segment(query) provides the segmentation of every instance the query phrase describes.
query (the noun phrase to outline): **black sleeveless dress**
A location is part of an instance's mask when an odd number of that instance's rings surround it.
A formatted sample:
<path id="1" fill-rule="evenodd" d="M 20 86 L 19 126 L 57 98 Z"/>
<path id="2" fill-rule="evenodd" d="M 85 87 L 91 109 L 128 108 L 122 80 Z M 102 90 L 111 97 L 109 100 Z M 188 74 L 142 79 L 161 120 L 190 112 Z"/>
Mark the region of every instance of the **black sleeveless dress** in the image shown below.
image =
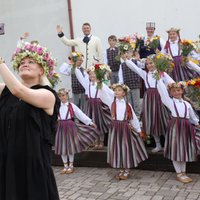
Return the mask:
<path id="1" fill-rule="evenodd" d="M 51 166 L 51 156 L 52 136 L 56 123 L 60 102 L 54 90 L 47 86 L 36 85 L 31 88 L 36 89 L 43 88 L 51 91 L 56 96 L 56 102 L 54 108 L 54 112 L 52 116 L 47 115 L 42 109 L 33 106 L 19 99 L 11 94 L 7 87 L 5 87 L 0 97 L 0 200 L 59 200 L 57 188 L 53 172 Z"/>

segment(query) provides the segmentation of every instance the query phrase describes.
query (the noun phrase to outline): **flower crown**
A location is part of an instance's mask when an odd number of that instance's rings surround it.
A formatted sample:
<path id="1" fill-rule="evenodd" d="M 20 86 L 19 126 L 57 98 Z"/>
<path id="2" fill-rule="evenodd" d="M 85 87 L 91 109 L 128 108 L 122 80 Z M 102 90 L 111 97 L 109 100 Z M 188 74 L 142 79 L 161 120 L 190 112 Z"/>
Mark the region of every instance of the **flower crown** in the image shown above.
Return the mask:
<path id="1" fill-rule="evenodd" d="M 57 93 L 58 95 L 58 96 L 64 93 L 65 94 L 69 94 L 70 90 L 71 89 L 62 88 L 60 89 L 59 89 Z"/>
<path id="2" fill-rule="evenodd" d="M 185 89 L 186 87 L 186 82 L 182 81 L 178 82 L 176 82 L 174 83 L 168 84 L 168 88 L 169 90 L 173 88 L 178 88 Z"/>
<path id="3" fill-rule="evenodd" d="M 53 86 L 57 83 L 59 79 L 59 75 L 54 71 L 56 64 L 56 60 L 52 57 L 50 52 L 48 51 L 46 47 L 43 47 L 41 46 L 37 43 L 30 43 L 27 42 L 20 44 L 17 48 L 12 57 L 12 62 L 14 70 L 18 70 L 21 60 L 27 57 L 30 57 L 34 59 L 37 63 L 41 65 L 44 70 L 44 74 L 45 74 L 52 85 Z"/>
<path id="4" fill-rule="evenodd" d="M 117 84 L 113 84 L 111 87 L 114 91 L 117 87 L 121 87 L 125 92 L 126 93 L 128 93 L 130 89 L 129 88 L 128 86 L 124 84 L 116 83 Z"/>
<path id="5" fill-rule="evenodd" d="M 70 56 L 67 58 L 74 63 L 76 62 L 78 57 L 82 57 L 84 55 L 78 52 L 72 52 Z"/>

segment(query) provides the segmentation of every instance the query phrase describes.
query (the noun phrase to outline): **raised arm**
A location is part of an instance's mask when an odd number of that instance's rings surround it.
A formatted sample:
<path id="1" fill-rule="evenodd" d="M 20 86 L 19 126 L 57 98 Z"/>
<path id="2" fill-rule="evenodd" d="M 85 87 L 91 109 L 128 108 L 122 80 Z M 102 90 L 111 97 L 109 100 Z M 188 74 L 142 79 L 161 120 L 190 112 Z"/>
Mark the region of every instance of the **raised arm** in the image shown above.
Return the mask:
<path id="1" fill-rule="evenodd" d="M 40 89 L 36 90 L 29 88 L 22 84 L 12 73 L 8 68 L 5 63 L 1 63 L 1 58 L 0 60 L 0 73 L 2 77 L 5 84 L 13 95 L 26 102 L 36 107 L 44 109 L 45 112 L 50 115 L 53 114 L 53 109 L 55 102 L 55 97 L 53 93 L 48 90 L 44 89 Z"/>
<path id="2" fill-rule="evenodd" d="M 74 104 L 72 104 L 73 109 L 76 117 L 82 122 L 87 125 L 92 125 L 93 123 L 91 119 L 84 113 Z"/>
<path id="3" fill-rule="evenodd" d="M 145 80 L 146 75 L 146 71 L 143 70 L 136 65 L 135 66 L 135 62 L 134 64 L 131 60 L 127 60 L 125 61 L 127 66 L 133 71 L 138 74 L 141 78 Z"/>
<path id="4" fill-rule="evenodd" d="M 119 83 L 122 84 L 124 83 L 123 79 L 123 75 L 121 63 L 120 66 L 118 74 L 119 79 Z"/>
<path id="5" fill-rule="evenodd" d="M 71 67 L 68 63 L 64 63 L 60 66 L 59 71 L 63 74 L 69 76 L 71 75 Z"/>
<path id="6" fill-rule="evenodd" d="M 86 90 L 88 87 L 90 82 L 89 79 L 88 75 L 86 73 L 85 78 L 79 69 L 75 68 L 75 74 L 78 80 L 84 88 Z"/>
<path id="7" fill-rule="evenodd" d="M 161 99 L 163 103 L 164 104 L 170 109 L 171 109 L 171 105 L 172 101 L 171 97 L 170 97 L 166 87 L 162 79 L 161 79 L 159 80 L 158 81 L 157 88 L 160 95 Z"/>
<path id="8" fill-rule="evenodd" d="M 200 67 L 193 62 L 191 61 L 190 60 L 187 64 L 188 67 L 193 70 L 199 73 L 200 73 Z"/>
<path id="9" fill-rule="evenodd" d="M 103 88 L 99 89 L 98 95 L 99 93 L 99 96 L 103 103 L 109 106 L 110 109 L 112 104 L 112 103 L 114 99 L 114 91 L 109 88 L 106 84 L 102 83 L 102 87 Z"/>
<path id="10" fill-rule="evenodd" d="M 164 71 L 164 76 L 162 78 L 163 81 L 166 86 L 169 86 L 167 85 L 175 82 L 166 72 L 165 73 Z"/>
<path id="11" fill-rule="evenodd" d="M 61 26 L 59 25 L 56 26 L 56 32 L 57 30 L 58 37 L 60 37 L 62 42 L 66 45 L 69 46 L 77 46 L 77 41 L 73 39 L 69 40 L 71 39 L 66 38 L 63 32 L 63 30 Z"/>
<path id="12" fill-rule="evenodd" d="M 0 97 L 1 95 L 1 94 L 4 88 L 5 88 L 5 84 L 4 83 L 0 83 Z"/>

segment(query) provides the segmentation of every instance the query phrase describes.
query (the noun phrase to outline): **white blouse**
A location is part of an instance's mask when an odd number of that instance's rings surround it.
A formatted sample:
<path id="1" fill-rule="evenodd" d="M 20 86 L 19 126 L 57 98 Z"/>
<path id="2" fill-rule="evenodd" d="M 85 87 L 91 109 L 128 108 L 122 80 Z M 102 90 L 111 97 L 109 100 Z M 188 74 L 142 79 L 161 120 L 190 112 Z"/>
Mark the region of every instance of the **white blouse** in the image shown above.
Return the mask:
<path id="1" fill-rule="evenodd" d="M 194 111 L 190 103 L 181 99 L 172 98 L 170 97 L 166 87 L 162 81 L 160 79 L 158 82 L 157 88 L 159 93 L 161 97 L 162 102 L 169 108 L 173 117 L 178 117 L 175 109 L 174 102 L 175 104 L 180 118 L 185 116 L 185 106 L 186 104 L 187 115 L 186 113 L 186 118 L 190 120 L 190 122 L 198 126 L 199 120 Z"/>
<path id="2" fill-rule="evenodd" d="M 89 79 L 88 73 L 87 75 L 86 73 L 84 77 L 83 75 L 80 70 L 79 71 L 76 67 L 75 72 L 76 76 L 79 81 L 84 88 L 85 90 L 85 94 L 90 98 L 95 98 L 96 94 L 96 93 L 98 94 L 97 95 L 96 99 L 97 98 L 99 98 L 99 90 L 98 93 L 97 92 L 97 84 L 96 82 L 94 83 L 92 83 Z"/>
<path id="3" fill-rule="evenodd" d="M 110 89 L 107 85 L 103 83 L 102 86 L 102 87 L 99 91 L 99 95 L 102 102 L 109 106 L 109 107 L 111 111 L 111 107 L 114 100 L 115 95 L 114 94 L 113 90 Z M 124 115 L 126 111 L 126 103 L 125 99 L 116 99 L 116 119 L 122 121 L 124 120 Z M 138 133 L 141 132 L 140 124 L 138 118 L 136 116 L 134 111 L 133 110 L 131 105 L 129 104 L 131 108 L 133 117 L 133 119 L 129 121 L 130 123 L 135 129 Z"/>
<path id="4" fill-rule="evenodd" d="M 75 117 L 82 122 L 87 125 L 91 125 L 93 124 L 92 120 L 79 109 L 75 104 L 71 103 Z M 67 116 L 69 102 L 67 102 L 63 104 L 62 102 L 59 110 L 59 114 L 60 113 L 59 119 L 64 120 L 66 119 L 66 114 Z M 72 119 L 72 117 L 69 112 L 67 120 L 68 119 Z"/>
<path id="5" fill-rule="evenodd" d="M 125 61 L 127 65 L 130 69 L 136 73 L 144 80 L 146 88 L 149 88 L 149 86 L 150 85 L 151 88 L 155 88 L 156 86 L 156 78 L 155 80 L 154 75 L 155 71 L 151 72 L 149 70 L 148 74 L 145 70 L 143 70 L 136 65 L 131 60 L 127 60 Z M 174 81 L 168 74 L 164 72 L 164 77 L 163 75 L 162 79 L 166 86 L 167 85 L 174 82 Z M 148 80 L 148 83 L 147 82 L 147 78 Z M 147 84 L 150 83 L 149 84 L 149 85 Z"/>

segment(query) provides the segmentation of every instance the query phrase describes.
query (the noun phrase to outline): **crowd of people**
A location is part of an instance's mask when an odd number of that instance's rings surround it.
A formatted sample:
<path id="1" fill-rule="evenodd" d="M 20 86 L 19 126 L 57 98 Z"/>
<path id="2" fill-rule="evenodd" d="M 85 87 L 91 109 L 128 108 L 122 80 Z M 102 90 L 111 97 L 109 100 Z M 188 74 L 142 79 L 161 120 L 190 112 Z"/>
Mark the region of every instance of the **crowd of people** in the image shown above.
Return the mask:
<path id="1" fill-rule="evenodd" d="M 199 65 L 200 57 L 199 52 L 191 51 L 187 57 L 183 57 L 181 45 L 180 30 L 173 27 L 167 31 L 169 37 L 166 42 L 159 36 L 156 50 L 150 44 L 155 36 L 155 23 L 149 21 L 146 25 L 147 36 L 143 37 L 137 49 L 132 48 L 131 44 L 126 44 L 126 48 L 121 49 L 118 44 L 121 43 L 114 34 L 108 37 L 109 48 L 103 53 L 100 39 L 91 34 L 91 27 L 89 23 L 83 23 L 82 30 L 85 36 L 74 39 L 66 39 L 61 26 L 57 25 L 56 29 L 58 36 L 65 45 L 77 47 L 77 51 L 70 53 L 68 63 L 63 63 L 59 69 L 61 73 L 71 77 L 71 88 L 60 88 L 57 92 L 50 87 L 57 83 L 58 75 L 55 71 L 55 60 L 47 49 L 35 41 L 29 43 L 24 41 L 28 36 L 27 32 L 21 37 L 16 50 L 12 57 L 13 68 L 17 71 L 21 81 L 17 79 L 9 69 L 1 56 L 0 59 L 0 73 L 3 81 L 0 85 L 0 199 L 5 200 L 9 199 L 18 200 L 32 200 L 39 199 L 58 200 L 59 198 L 54 176 L 51 167 L 51 158 L 52 136 L 55 136 L 55 153 L 61 156 L 64 166 L 60 174 L 69 174 L 74 172 L 74 155 L 90 147 L 96 149 L 103 149 L 105 141 L 105 136 L 108 132 L 107 151 L 107 161 L 111 167 L 119 169 L 119 173 L 114 177 L 118 180 L 126 180 L 130 175 L 130 169 L 138 166 L 139 162 L 149 159 L 143 139 L 144 133 L 153 137 L 156 145 L 151 151 L 155 153 L 163 150 L 160 140 L 161 135 L 165 137 L 164 156 L 172 161 L 176 174 L 176 179 L 183 183 L 193 182 L 191 178 L 186 175 L 186 162 L 197 161 L 200 142 L 200 130 L 199 119 L 192 105 L 185 96 L 188 91 L 183 82 L 192 79 L 200 80 L 200 69 Z M 159 76 L 155 76 L 156 69 L 155 56 L 161 52 L 172 57 L 174 65 L 171 73 L 163 72 Z M 111 70 L 107 77 L 108 81 L 103 81 L 98 77 L 94 65 L 101 68 L 101 64 L 107 64 Z M 72 91 L 72 103 L 69 99 L 70 90 Z M 193 62 L 192 58 L 198 61 L 198 63 Z M 142 89 L 142 82 L 146 89 Z M 140 102 L 142 97 L 142 107 Z"/>

